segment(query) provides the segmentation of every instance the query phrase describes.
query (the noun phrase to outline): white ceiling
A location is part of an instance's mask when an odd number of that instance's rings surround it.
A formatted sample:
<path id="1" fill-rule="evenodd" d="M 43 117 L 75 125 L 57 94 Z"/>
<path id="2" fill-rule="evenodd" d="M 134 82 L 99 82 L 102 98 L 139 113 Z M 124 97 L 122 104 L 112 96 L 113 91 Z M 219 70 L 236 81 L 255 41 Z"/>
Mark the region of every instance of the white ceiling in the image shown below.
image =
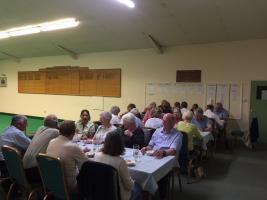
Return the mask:
<path id="1" fill-rule="evenodd" d="M 65 53 L 55 45 L 61 45 L 78 53 L 123 50 L 145 48 L 149 48 L 153 46 L 146 36 L 145 33 L 150 35 L 164 47 L 179 45 L 253 39 L 267 38 L 267 0 L 134 0 L 136 6 L 133 10 L 119 3 L 115 0 L 0 0 L 0 31 L 18 26 L 33 24 L 69 17 L 77 18 L 81 22 L 79 26 L 75 28 L 10 38 L 0 40 L 0 51 L 13 55 L 20 58 L 42 56 L 60 55 Z M 9 57 L 0 52 L 0 59 L 6 59 Z"/>

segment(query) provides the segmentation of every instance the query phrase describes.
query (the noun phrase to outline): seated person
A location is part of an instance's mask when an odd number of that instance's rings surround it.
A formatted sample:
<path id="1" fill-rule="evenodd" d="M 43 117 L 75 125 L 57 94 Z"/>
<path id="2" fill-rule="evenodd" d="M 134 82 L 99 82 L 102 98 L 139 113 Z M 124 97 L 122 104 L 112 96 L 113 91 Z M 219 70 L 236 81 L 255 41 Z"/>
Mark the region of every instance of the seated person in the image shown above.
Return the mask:
<path id="1" fill-rule="evenodd" d="M 112 114 L 112 118 L 110 122 L 113 126 L 114 125 L 120 124 L 120 119 L 118 115 L 120 111 L 120 108 L 117 106 L 112 106 L 110 112 Z"/>
<path id="2" fill-rule="evenodd" d="M 90 114 L 88 110 L 85 109 L 81 111 L 80 116 L 80 120 L 75 123 L 76 125 L 77 132 L 78 134 L 82 134 L 81 139 L 83 139 L 92 138 L 95 132 L 95 127 L 94 123 L 90 121 Z"/>
<path id="3" fill-rule="evenodd" d="M 175 127 L 177 125 L 179 121 L 182 121 L 182 114 L 180 109 L 178 108 L 173 108 L 173 113 L 175 120 Z"/>
<path id="4" fill-rule="evenodd" d="M 203 132 L 205 131 L 206 133 L 206 131 L 211 132 L 212 130 L 212 126 L 210 122 L 207 117 L 203 115 L 203 110 L 200 108 L 196 108 L 194 112 L 194 116 L 192 120 L 192 123 L 196 125 L 199 130 Z"/>
<path id="5" fill-rule="evenodd" d="M 215 113 L 219 116 L 221 120 L 223 120 L 227 121 L 229 117 L 229 113 L 225 108 L 224 109 L 222 104 L 221 102 L 217 102 L 215 106 Z"/>
<path id="6" fill-rule="evenodd" d="M 175 108 L 179 108 L 180 110 L 180 102 L 174 102 L 173 109 Z"/>
<path id="7" fill-rule="evenodd" d="M 152 116 L 152 112 L 155 107 L 156 109 L 156 102 L 152 102 L 145 108 L 144 112 L 144 116 L 142 120 L 143 123 L 145 124 L 148 119 L 152 117 L 151 114 Z"/>
<path id="8" fill-rule="evenodd" d="M 107 135 L 107 136 L 104 143 L 104 146 L 101 152 L 96 153 L 94 159 L 97 162 L 99 162 L 113 166 L 118 172 L 120 189 L 121 197 L 122 200 L 136 199 L 140 199 L 141 193 L 141 189 L 139 189 L 130 176 L 127 165 L 124 159 L 120 157 L 124 152 L 124 148 L 122 139 L 120 135 L 116 132 L 112 132 Z"/>
<path id="9" fill-rule="evenodd" d="M 116 130 L 118 128 L 116 127 L 110 123 L 112 116 L 110 112 L 103 111 L 105 112 L 100 113 L 100 120 L 101 124 L 98 128 L 93 138 L 93 140 L 95 140 L 99 143 L 103 143 L 107 134 L 111 132 Z"/>
<path id="10" fill-rule="evenodd" d="M 198 104 L 193 104 L 191 108 L 192 113 L 194 113 L 194 111 L 198 108 L 199 108 Z"/>
<path id="11" fill-rule="evenodd" d="M 163 113 L 172 113 L 172 108 L 170 104 L 167 100 L 162 100 L 161 102 L 161 106 L 160 104 Z"/>
<path id="12" fill-rule="evenodd" d="M 129 113 L 123 116 L 123 124 L 125 129 L 124 133 L 122 137 L 124 142 L 125 147 L 130 148 L 132 148 L 134 144 L 138 144 L 141 148 L 144 146 L 144 133 L 142 129 L 140 127 L 136 126 L 135 116 L 131 113 Z"/>
<path id="13" fill-rule="evenodd" d="M 4 177 L 8 175 L 5 163 L 4 158 L 1 151 L 2 146 L 6 145 L 15 148 L 23 154 L 24 154 L 28 147 L 31 141 L 25 134 L 25 130 L 27 125 L 27 117 L 23 115 L 16 115 L 12 117 L 11 121 L 11 125 L 4 130 L 0 135 L 0 163 L 1 177 Z"/>
<path id="14" fill-rule="evenodd" d="M 180 109 L 182 114 L 186 111 L 188 111 L 188 105 L 186 101 L 182 101 L 184 102 L 181 102 L 181 109 Z"/>
<path id="15" fill-rule="evenodd" d="M 225 121 L 220 119 L 220 118 L 217 114 L 213 112 L 214 108 L 215 107 L 211 104 L 208 104 L 206 108 L 207 108 L 205 112 L 204 111 L 204 116 L 208 117 L 209 118 L 214 119 L 219 128 L 224 126 Z"/>
<path id="16" fill-rule="evenodd" d="M 72 121 L 65 121 L 60 125 L 59 130 L 60 135 L 56 138 L 55 138 L 50 141 L 46 151 L 47 155 L 55 157 L 59 157 L 62 162 L 67 184 L 67 187 L 70 192 L 75 192 L 77 188 L 76 189 L 77 184 L 76 177 L 78 174 L 79 170 L 84 162 L 88 160 L 84 153 L 79 147 L 78 145 L 72 142 L 72 139 L 75 133 L 75 128 L 76 130 L 75 123 Z"/>
<path id="17" fill-rule="evenodd" d="M 149 143 L 149 145 L 141 149 L 142 153 L 143 153 L 148 150 L 155 150 L 153 154 L 153 156 L 160 158 L 171 155 L 178 155 L 182 145 L 182 134 L 173 127 L 175 123 L 173 114 L 169 113 L 168 113 L 163 116 L 163 127 L 156 129 Z M 168 180 L 168 176 L 164 176 L 159 182 L 158 181 L 160 198 L 163 199 L 166 197 L 167 191 Z"/>
<path id="18" fill-rule="evenodd" d="M 147 127 L 151 128 L 156 129 L 163 126 L 163 120 L 161 118 L 162 114 L 162 110 L 159 108 L 157 107 L 152 109 L 151 118 L 148 119 L 145 124 L 145 127 Z"/>
<path id="19" fill-rule="evenodd" d="M 46 153 L 46 150 L 49 143 L 52 139 L 57 137 L 59 134 L 58 125 L 58 121 L 56 116 L 51 114 L 44 118 L 44 125 L 40 127 L 34 135 L 34 136 L 23 158 L 23 164 L 25 169 L 26 175 L 28 178 L 30 182 L 41 182 L 41 179 L 37 165 L 36 158 L 39 152 L 40 153 Z"/>
<path id="20" fill-rule="evenodd" d="M 137 108 L 133 108 L 130 112 L 131 113 L 135 116 L 136 125 L 139 127 L 142 127 L 143 125 L 142 121 L 141 120 L 141 116 L 139 110 Z"/>
<path id="21" fill-rule="evenodd" d="M 136 105 L 134 103 L 130 103 L 129 105 L 128 103 L 127 110 L 127 111 L 121 114 L 120 117 L 120 118 L 124 117 L 122 116 L 128 113 L 134 108 L 136 108 Z"/>
<path id="22" fill-rule="evenodd" d="M 190 154 L 190 151 L 193 151 L 193 146 L 194 146 L 193 142 L 193 138 L 202 139 L 202 137 L 197 127 L 191 122 L 193 118 L 193 113 L 191 111 L 188 111 L 184 112 L 182 117 L 183 119 L 183 121 L 180 121 L 177 126 L 177 129 L 182 132 L 185 132 L 187 134 L 188 138 L 188 150 Z"/>
<path id="23" fill-rule="evenodd" d="M 168 113 L 163 116 L 163 127 L 156 129 L 147 147 L 142 148 L 141 150 L 143 153 L 148 150 L 155 150 L 154 154 L 153 155 L 159 158 L 161 158 L 170 155 L 175 155 L 177 150 L 178 151 L 179 151 L 181 147 L 182 143 L 182 134 L 174 128 L 174 116 L 170 113 Z"/>

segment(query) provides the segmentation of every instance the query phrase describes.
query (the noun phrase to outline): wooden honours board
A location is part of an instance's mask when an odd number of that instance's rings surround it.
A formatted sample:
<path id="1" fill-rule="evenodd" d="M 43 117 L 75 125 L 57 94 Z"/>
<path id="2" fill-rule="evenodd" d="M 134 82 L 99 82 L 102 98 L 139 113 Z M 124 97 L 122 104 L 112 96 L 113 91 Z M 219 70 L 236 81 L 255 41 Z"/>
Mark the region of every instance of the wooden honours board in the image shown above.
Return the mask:
<path id="1" fill-rule="evenodd" d="M 39 71 L 24 71 L 18 72 L 18 92 L 21 93 L 48 94 L 73 95 L 90 96 L 98 96 L 117 97 L 121 97 L 121 69 L 90 69 L 82 67 L 55 67 L 51 68 L 40 69 Z"/>

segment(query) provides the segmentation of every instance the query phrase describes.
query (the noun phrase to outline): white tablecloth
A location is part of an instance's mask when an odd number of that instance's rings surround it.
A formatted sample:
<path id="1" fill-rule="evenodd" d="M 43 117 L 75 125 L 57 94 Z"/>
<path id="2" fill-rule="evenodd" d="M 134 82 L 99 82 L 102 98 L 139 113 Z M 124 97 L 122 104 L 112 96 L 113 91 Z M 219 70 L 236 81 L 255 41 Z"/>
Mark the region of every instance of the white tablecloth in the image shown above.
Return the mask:
<path id="1" fill-rule="evenodd" d="M 158 187 L 158 186 L 157 182 L 166 175 L 174 168 L 172 167 L 177 167 L 179 166 L 177 158 L 174 156 L 169 156 L 159 159 L 156 158 L 151 156 L 143 155 L 140 154 L 140 156 L 135 166 L 129 167 L 128 167 L 131 177 L 141 186 L 144 191 L 148 191 L 149 193 L 153 194 L 157 191 Z M 126 148 L 125 155 L 122 156 L 124 159 L 133 160 L 133 150 L 128 148 Z M 77 144 L 83 149 L 83 148 L 88 147 L 92 150 L 92 144 L 88 144 L 84 145 L 81 141 Z"/>
<path id="2" fill-rule="evenodd" d="M 211 132 L 200 132 L 201 135 L 203 139 L 202 148 L 205 150 L 207 150 L 207 144 L 210 140 L 214 140 L 214 138 Z"/>

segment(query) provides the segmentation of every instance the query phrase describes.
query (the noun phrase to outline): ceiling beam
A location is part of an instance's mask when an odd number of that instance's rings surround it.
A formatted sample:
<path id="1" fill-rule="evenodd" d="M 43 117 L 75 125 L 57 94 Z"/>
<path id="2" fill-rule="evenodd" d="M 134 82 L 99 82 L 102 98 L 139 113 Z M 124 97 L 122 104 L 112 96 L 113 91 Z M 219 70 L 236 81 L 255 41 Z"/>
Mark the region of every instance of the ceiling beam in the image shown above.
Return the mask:
<path id="1" fill-rule="evenodd" d="M 156 51 L 157 53 L 162 54 L 164 53 L 163 47 L 154 37 L 149 34 L 145 33 L 145 34 L 152 46 Z"/>
<path id="2" fill-rule="evenodd" d="M 0 51 L 0 53 L 6 56 L 15 62 L 19 63 L 21 60 L 20 58 L 11 54 L 7 53 L 3 51 Z"/>
<path id="3" fill-rule="evenodd" d="M 55 45 L 62 50 L 68 55 L 74 59 L 77 60 L 78 58 L 78 53 L 74 52 L 74 51 L 67 48 L 61 45 Z"/>

